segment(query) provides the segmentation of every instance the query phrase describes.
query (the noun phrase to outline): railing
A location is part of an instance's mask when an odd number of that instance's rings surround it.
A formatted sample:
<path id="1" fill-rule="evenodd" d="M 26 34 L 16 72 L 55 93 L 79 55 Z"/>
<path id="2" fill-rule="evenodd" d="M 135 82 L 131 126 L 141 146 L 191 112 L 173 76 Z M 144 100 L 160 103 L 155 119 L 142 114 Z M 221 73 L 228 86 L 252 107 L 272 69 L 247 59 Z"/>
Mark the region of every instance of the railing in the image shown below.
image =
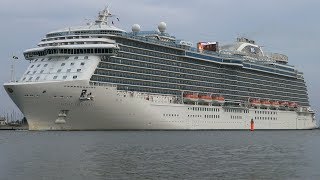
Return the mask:
<path id="1" fill-rule="evenodd" d="M 202 50 L 204 51 L 199 52 L 197 48 L 193 47 L 189 47 L 191 48 L 187 48 L 187 51 L 207 55 L 209 55 L 221 58 L 235 58 L 239 59 L 243 61 L 254 61 L 263 62 L 266 64 L 271 62 L 275 63 L 278 59 L 270 57 L 271 56 L 263 56 L 255 57 L 249 56 L 245 54 L 239 54 L 239 52 L 224 50 L 219 51 L 221 52 L 217 52 Z M 141 41 L 150 42 L 156 44 L 172 47 L 181 49 L 186 50 L 183 46 L 174 42 L 164 42 L 139 35 L 155 34 L 155 32 L 151 31 L 147 31 L 149 32 L 143 32 L 139 33 L 136 35 L 132 33 L 122 33 L 120 36 L 132 39 L 140 40 Z M 167 35 L 167 37 L 170 37 L 175 38 L 172 36 Z"/>

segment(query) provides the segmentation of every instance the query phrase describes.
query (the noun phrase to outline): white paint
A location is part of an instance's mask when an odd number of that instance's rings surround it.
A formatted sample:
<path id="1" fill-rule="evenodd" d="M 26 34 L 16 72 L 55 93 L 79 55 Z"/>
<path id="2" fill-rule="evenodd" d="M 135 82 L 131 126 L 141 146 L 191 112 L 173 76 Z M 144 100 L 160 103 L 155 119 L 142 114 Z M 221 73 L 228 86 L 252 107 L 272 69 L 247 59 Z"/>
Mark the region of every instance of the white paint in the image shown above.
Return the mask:
<path id="1" fill-rule="evenodd" d="M 254 119 L 256 129 L 312 129 L 316 128 L 316 122 L 313 118 L 313 114 L 305 112 L 303 116 L 294 111 L 267 110 L 247 109 L 250 113 L 244 113 L 244 109 L 232 108 L 232 109 L 219 106 L 209 106 L 178 104 L 173 103 L 174 96 L 152 95 L 145 93 L 117 91 L 116 87 L 108 86 L 90 86 L 88 80 L 75 81 L 45 82 L 37 83 L 10 83 L 5 85 L 5 88 L 12 88 L 14 92 L 9 94 L 12 99 L 27 118 L 30 130 L 97 130 L 120 129 L 141 129 L 150 130 L 154 129 L 177 130 L 221 129 L 241 129 L 245 130 L 250 128 L 250 120 Z M 82 89 L 85 89 L 93 95 L 93 100 L 82 101 L 79 99 Z M 69 111 L 65 119 L 65 123 L 55 123 L 61 111 Z M 260 111 L 265 114 L 257 114 L 255 111 Z M 267 118 L 265 119 L 255 119 L 255 117 Z M 208 112 L 208 108 L 215 109 Z"/>

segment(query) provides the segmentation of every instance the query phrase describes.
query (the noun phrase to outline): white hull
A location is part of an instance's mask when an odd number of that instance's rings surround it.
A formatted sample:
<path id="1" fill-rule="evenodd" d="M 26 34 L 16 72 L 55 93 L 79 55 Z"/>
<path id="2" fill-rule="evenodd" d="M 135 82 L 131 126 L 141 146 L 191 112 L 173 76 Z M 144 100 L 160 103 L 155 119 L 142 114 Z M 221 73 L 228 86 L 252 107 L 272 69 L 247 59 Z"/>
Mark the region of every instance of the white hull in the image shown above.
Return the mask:
<path id="1" fill-rule="evenodd" d="M 35 83 L 9 83 L 4 85 L 6 89 L 11 88 L 13 92 L 7 92 L 28 120 L 30 130 L 206 130 L 249 130 L 251 118 L 255 123 L 255 129 L 313 129 L 317 127 L 313 114 L 308 112 L 304 112 L 273 110 L 257 109 L 232 108 L 217 106 L 174 104 L 170 96 L 150 95 L 129 92 L 117 91 L 115 87 L 107 86 L 90 86 L 88 81 L 84 80 L 80 81 L 49 82 Z M 92 93 L 93 100 L 79 100 L 82 89 L 87 89 L 87 91 Z M 58 117 L 63 112 L 67 112 L 65 117 Z"/>

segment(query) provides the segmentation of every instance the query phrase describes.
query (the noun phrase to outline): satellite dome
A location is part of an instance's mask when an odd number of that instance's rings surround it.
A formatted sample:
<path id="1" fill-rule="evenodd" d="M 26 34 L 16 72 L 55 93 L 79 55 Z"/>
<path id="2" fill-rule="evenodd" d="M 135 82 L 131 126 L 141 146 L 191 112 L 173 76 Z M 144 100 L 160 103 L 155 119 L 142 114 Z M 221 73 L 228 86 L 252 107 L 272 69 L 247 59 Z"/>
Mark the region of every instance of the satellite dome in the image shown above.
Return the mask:
<path id="1" fill-rule="evenodd" d="M 158 26 L 159 31 L 162 33 L 164 33 L 166 29 L 166 25 L 167 26 L 165 22 L 161 22 Z"/>
<path id="2" fill-rule="evenodd" d="M 132 27 L 132 32 L 136 33 L 140 31 L 141 28 L 139 24 L 134 24 Z"/>

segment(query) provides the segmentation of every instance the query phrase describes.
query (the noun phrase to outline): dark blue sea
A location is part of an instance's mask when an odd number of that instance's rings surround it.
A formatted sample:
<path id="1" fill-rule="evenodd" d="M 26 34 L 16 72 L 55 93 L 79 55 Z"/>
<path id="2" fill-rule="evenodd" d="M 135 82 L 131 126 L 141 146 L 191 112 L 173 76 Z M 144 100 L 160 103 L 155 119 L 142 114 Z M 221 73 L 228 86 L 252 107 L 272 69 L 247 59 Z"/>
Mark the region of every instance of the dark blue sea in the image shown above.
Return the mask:
<path id="1" fill-rule="evenodd" d="M 0 131 L 0 180 L 21 179 L 25 180 L 46 179 L 150 179 L 279 179 L 320 179 L 320 130 L 306 130 L 304 131 L 257 131 L 253 132 L 245 131 L 135 131 L 57 132 L 4 131 Z"/>

